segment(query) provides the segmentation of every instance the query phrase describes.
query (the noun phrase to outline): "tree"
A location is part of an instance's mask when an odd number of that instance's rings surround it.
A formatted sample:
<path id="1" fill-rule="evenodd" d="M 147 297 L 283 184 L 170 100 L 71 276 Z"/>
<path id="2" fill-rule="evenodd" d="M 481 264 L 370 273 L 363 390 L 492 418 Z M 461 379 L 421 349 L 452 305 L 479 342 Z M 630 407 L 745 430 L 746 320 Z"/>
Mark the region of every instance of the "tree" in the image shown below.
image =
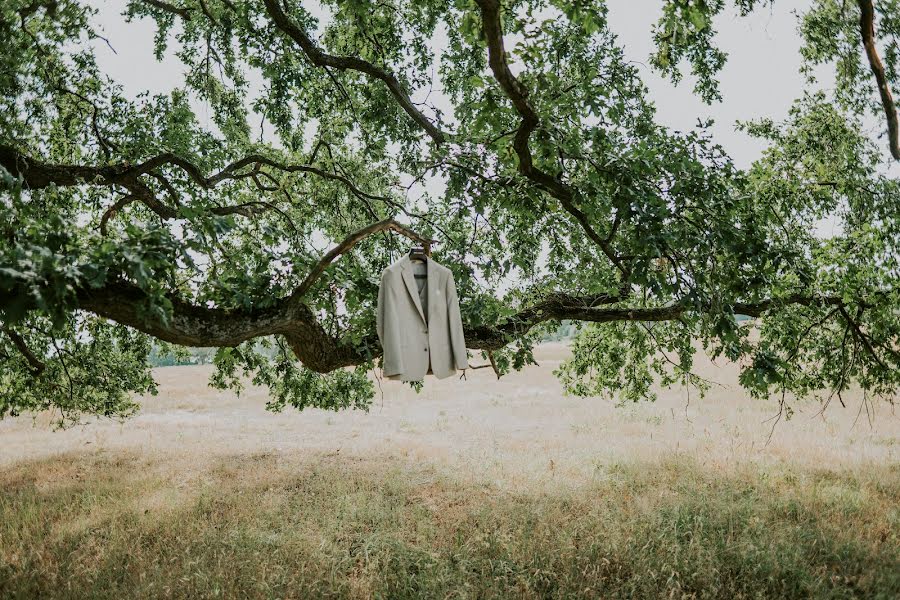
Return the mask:
<path id="1" fill-rule="evenodd" d="M 405 247 L 398 234 L 436 239 L 435 257 L 456 273 L 469 349 L 485 352 L 499 374 L 532 362 L 533 341 L 564 319 L 582 323 L 571 358 L 558 373 L 569 391 L 580 394 L 616 392 L 633 399 L 649 397 L 651 380 L 700 382 L 690 374 L 695 347 L 742 363 L 741 383 L 753 393 L 837 396 L 851 384 L 891 399 L 900 380 L 898 296 L 898 181 L 888 170 L 900 153 L 891 87 L 897 85 L 899 9 L 894 3 L 818 1 L 800 15 L 805 78 L 820 63 L 834 64 L 838 83 L 833 93 L 811 92 L 798 99 L 786 122 L 748 121 L 740 126 L 770 145 L 749 169 L 738 169 L 702 124 L 686 133 L 659 126 L 646 88 L 609 27 L 604 3 L 567 0 L 330 0 L 313 13 L 295 0 L 133 0 L 124 16 L 156 20 L 158 56 L 173 42 L 186 76 L 173 94 L 130 98 L 96 66 L 96 10 L 73 0 L 13 0 L 2 3 L 0 164 L 3 180 L 0 255 L 0 415 L 57 407 L 65 420 L 86 413 L 122 416 L 133 409 L 129 394 L 155 390 L 146 360 L 154 338 L 167 345 L 217 347 L 213 385 L 239 388 L 241 371 L 271 388 L 271 407 L 367 407 L 374 393 L 366 374 L 380 359 L 373 308 L 380 271 Z M 726 8 L 724 0 L 668 0 L 654 32 L 653 66 L 677 82 L 685 64 L 695 73 L 697 95 L 709 102 L 721 101 L 715 76 L 727 58 L 715 46 L 714 17 Z M 824 240 L 811 232 L 822 218 L 834 219 L 839 233 Z M 191 106 L 198 101 L 208 104 L 213 123 L 202 125 Z M 875 118 L 888 133 L 888 144 L 862 126 Z M 743 15 L 769 2 L 735 0 Z M 514 275 L 516 284 L 501 296 L 492 290 Z M 438 85 L 445 111 L 428 102 Z M 739 324 L 740 316 L 754 317 L 752 328 Z"/>

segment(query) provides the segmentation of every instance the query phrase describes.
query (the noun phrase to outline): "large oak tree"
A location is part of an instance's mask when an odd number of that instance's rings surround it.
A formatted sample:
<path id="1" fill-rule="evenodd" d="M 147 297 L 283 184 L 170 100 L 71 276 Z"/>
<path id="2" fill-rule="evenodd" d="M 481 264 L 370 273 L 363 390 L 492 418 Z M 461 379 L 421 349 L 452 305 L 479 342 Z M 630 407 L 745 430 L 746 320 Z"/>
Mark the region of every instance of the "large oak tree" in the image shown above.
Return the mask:
<path id="1" fill-rule="evenodd" d="M 293 0 L 133 0 L 122 20 L 154 19 L 158 57 L 171 49 L 183 67 L 172 94 L 131 98 L 97 66 L 96 10 L 73 0 L 7 0 L 0 4 L 0 202 L 0 416 L 55 407 L 65 420 L 83 414 L 125 415 L 133 409 L 131 394 L 155 390 L 146 357 L 154 343 L 218 348 L 213 385 L 238 387 L 244 371 L 271 389 L 271 406 L 366 407 L 375 392 L 367 374 L 380 360 L 373 310 L 381 270 L 416 238 L 434 239 L 435 258 L 455 271 L 469 346 L 500 373 L 530 363 L 533 341 L 564 319 L 584 323 L 559 374 L 568 391 L 580 394 L 614 392 L 633 399 L 651 396 L 652 381 L 702 383 L 690 374 L 695 347 L 742 363 L 741 383 L 754 394 L 837 397 L 852 384 L 891 399 L 900 381 L 898 269 L 898 183 L 888 168 L 899 156 L 897 115 L 891 91 L 898 83 L 900 8 L 895 2 L 817 0 L 799 18 L 804 78 L 820 63 L 834 66 L 836 87 L 799 97 L 784 123 L 756 115 L 739 127 L 767 141 L 767 150 L 747 169 L 737 168 L 701 122 L 692 132 L 674 132 L 655 121 L 653 99 L 610 28 L 603 2 L 568 0 L 326 0 L 316 7 Z M 727 58 L 715 45 L 714 17 L 726 9 L 725 0 L 667 0 L 655 29 L 652 66 L 677 82 L 689 67 L 699 98 L 721 102 L 716 76 Z M 771 2 L 734 0 L 740 14 L 766 8 Z M 813 234 L 822 219 L 831 219 L 835 234 L 826 238 Z M 197 119 L 197 105 L 208 106 L 210 120 Z M 753 327 L 741 326 L 740 315 L 754 317 Z"/>

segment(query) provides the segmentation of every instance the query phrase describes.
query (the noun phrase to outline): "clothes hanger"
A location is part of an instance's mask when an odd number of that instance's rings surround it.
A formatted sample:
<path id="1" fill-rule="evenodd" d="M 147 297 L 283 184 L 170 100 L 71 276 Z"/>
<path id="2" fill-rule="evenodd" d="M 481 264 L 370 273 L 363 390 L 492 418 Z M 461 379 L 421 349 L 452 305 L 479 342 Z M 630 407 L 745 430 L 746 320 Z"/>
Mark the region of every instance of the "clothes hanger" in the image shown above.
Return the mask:
<path id="1" fill-rule="evenodd" d="M 417 245 L 410 248 L 409 255 L 410 260 L 428 261 L 427 260 L 430 254 L 430 247 L 423 245 Z M 426 279 L 428 275 L 422 274 L 416 274 L 413 276 L 417 279 Z"/>

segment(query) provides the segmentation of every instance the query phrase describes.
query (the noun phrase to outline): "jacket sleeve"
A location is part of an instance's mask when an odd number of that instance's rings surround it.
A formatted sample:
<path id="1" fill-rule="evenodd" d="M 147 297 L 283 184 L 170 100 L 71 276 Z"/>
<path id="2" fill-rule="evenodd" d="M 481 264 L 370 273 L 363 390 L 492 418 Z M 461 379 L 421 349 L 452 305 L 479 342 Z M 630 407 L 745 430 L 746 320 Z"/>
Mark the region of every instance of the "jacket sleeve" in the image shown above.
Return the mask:
<path id="1" fill-rule="evenodd" d="M 446 294 L 448 313 L 451 344 L 455 365 L 457 369 L 468 369 L 467 354 L 456 287 L 453 275 L 449 272 L 446 287 Z"/>
<path id="2" fill-rule="evenodd" d="M 384 271 L 381 276 L 377 298 L 376 319 L 376 329 L 379 340 L 382 346 L 384 346 L 384 320 L 385 300 L 386 292 L 385 277 L 386 273 Z"/>
<path id="3" fill-rule="evenodd" d="M 402 352 L 399 337 L 399 325 L 396 310 L 397 303 L 396 292 L 392 287 L 389 273 L 386 269 L 382 274 L 377 301 L 376 318 L 376 331 L 383 350 L 383 370 L 385 376 L 397 374 L 404 371 Z"/>

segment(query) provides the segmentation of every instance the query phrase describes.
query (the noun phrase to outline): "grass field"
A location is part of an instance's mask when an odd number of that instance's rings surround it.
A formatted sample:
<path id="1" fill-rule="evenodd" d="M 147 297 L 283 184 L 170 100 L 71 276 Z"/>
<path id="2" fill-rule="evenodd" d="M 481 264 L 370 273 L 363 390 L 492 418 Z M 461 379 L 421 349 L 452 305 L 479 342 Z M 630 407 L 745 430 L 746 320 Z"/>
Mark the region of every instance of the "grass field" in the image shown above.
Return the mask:
<path id="1" fill-rule="evenodd" d="M 145 399 L 142 413 L 124 424 L 100 421 L 58 433 L 48 430 L 49 414 L 0 424 L 0 598 L 248 597 L 455 598 L 525 597 L 668 598 L 900 598 L 900 418 L 885 404 L 862 405 L 858 396 L 819 415 L 817 404 L 800 404 L 794 418 L 771 427 L 776 404 L 750 401 L 734 387 L 734 366 L 700 365 L 704 375 L 722 383 L 701 400 L 680 390 L 663 393 L 657 403 L 616 407 L 612 401 L 564 397 L 550 372 L 566 352 L 562 345 L 546 345 L 537 353 L 541 365 L 496 381 L 486 368 L 465 380 L 430 381 L 420 396 L 394 382 L 382 382 L 384 394 L 369 413 L 265 413 L 263 391 L 250 390 L 240 398 L 205 388 L 206 367 L 160 368 L 161 395 Z"/>

